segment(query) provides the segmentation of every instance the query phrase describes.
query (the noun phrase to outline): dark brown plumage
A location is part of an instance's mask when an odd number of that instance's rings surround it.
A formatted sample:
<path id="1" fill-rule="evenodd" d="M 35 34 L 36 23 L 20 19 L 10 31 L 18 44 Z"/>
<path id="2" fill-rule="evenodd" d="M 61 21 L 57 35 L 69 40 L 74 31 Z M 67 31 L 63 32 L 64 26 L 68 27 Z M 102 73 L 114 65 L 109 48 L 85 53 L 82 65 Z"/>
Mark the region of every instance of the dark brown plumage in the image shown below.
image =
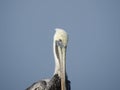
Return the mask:
<path id="1" fill-rule="evenodd" d="M 44 80 L 39 81 L 34 83 L 29 87 L 25 90 L 61 90 L 61 78 L 57 75 L 59 74 L 55 74 L 50 81 L 47 82 Z M 70 83 L 70 82 L 67 78 L 66 76 L 67 81 L 66 79 L 66 86 L 67 90 L 71 90 Z"/>

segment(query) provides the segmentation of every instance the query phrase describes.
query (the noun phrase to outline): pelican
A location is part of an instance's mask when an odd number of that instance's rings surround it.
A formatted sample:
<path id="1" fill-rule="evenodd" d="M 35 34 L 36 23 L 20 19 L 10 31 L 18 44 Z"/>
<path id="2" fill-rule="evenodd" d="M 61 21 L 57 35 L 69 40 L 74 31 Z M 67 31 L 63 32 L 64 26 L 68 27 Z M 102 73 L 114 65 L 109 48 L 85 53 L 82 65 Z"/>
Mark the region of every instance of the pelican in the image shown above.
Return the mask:
<path id="1" fill-rule="evenodd" d="M 70 81 L 68 79 L 66 71 L 66 52 L 68 40 L 68 36 L 67 31 L 66 33 L 63 29 L 57 28 L 55 29 L 56 31 L 53 38 L 53 51 L 55 62 L 55 70 L 53 75 L 51 79 L 45 79 L 38 81 L 34 83 L 29 87 L 25 90 L 70 90 Z"/>

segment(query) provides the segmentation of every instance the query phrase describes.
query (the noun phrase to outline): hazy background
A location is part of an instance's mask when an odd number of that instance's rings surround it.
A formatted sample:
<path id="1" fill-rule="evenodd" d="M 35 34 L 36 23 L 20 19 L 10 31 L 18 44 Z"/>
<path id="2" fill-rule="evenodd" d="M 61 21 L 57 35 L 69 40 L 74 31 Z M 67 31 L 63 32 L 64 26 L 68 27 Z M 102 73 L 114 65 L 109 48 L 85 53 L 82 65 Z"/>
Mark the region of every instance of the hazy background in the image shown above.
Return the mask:
<path id="1" fill-rule="evenodd" d="M 120 0 L 0 0 L 0 90 L 23 90 L 34 82 L 44 78 L 48 78 L 52 77 L 54 70 L 54 59 L 52 49 L 54 30 L 57 27 L 65 29 L 69 34 L 69 43 L 67 53 L 67 71 L 70 81 L 71 79 L 71 84 L 72 90 L 120 90 Z"/>

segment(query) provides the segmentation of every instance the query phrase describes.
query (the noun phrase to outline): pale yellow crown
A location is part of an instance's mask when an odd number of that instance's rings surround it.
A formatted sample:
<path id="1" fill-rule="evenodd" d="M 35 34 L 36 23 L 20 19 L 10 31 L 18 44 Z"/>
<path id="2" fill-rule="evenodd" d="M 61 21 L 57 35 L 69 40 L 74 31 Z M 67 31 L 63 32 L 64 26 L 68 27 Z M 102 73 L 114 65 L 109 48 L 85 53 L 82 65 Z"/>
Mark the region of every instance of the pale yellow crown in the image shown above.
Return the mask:
<path id="1" fill-rule="evenodd" d="M 54 41 L 58 41 L 61 40 L 64 46 L 67 46 L 68 39 L 68 35 L 67 32 L 62 29 L 58 28 L 54 29 L 56 30 L 56 32 L 54 36 Z"/>

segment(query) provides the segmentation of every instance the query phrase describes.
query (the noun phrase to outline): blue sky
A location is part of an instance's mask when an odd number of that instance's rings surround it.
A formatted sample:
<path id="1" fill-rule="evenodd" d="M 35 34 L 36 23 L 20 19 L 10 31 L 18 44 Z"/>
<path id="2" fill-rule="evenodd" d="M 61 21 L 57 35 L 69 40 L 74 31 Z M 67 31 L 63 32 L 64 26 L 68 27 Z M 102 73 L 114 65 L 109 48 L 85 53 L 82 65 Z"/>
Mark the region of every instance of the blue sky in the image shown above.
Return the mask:
<path id="1" fill-rule="evenodd" d="M 69 41 L 67 51 L 67 70 L 68 76 L 71 82 L 72 90 L 120 90 L 120 30 L 120 1 L 118 0 L 63 0 L 59 1 L 53 0 L 0 0 L 0 90 L 23 90 L 34 82 L 44 78 L 51 78 L 54 72 L 54 60 L 52 48 L 54 31 L 55 28 L 63 28 L 68 32 L 69 36 Z"/>

